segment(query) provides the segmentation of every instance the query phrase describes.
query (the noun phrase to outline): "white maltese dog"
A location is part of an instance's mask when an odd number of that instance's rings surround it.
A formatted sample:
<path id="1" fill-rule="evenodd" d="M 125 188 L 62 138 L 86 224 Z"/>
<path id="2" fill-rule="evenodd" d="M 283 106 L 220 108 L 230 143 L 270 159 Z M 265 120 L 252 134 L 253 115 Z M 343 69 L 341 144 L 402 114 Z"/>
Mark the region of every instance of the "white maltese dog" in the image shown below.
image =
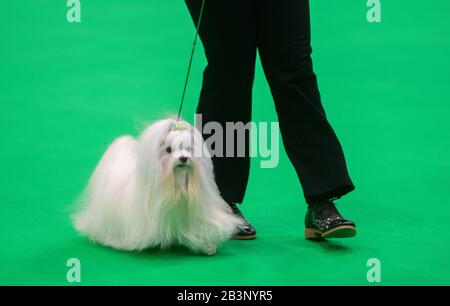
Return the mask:
<path id="1" fill-rule="evenodd" d="M 165 119 L 150 125 L 137 140 L 130 136 L 120 137 L 111 144 L 97 166 L 81 198 L 82 209 L 72 217 L 77 230 L 95 242 L 121 250 L 134 250 L 138 251 L 149 248 L 165 248 L 175 245 L 182 245 L 197 253 L 211 255 L 215 253 L 219 244 L 230 238 L 241 224 L 241 220 L 233 214 L 226 202 L 222 199 L 214 180 L 213 165 L 200 133 L 193 127 L 185 122 L 180 122 L 175 119 Z"/>

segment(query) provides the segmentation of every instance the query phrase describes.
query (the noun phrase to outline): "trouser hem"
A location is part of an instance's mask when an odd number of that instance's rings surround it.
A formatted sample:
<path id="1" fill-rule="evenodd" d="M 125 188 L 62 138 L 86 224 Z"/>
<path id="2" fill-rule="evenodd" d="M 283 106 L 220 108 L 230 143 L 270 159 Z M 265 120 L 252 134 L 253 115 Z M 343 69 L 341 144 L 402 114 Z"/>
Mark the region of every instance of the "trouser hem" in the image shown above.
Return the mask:
<path id="1" fill-rule="evenodd" d="M 355 189 L 354 185 L 350 184 L 346 184 L 326 192 L 318 194 L 310 195 L 305 196 L 306 202 L 309 204 L 313 204 L 319 202 L 330 200 L 336 200 L 351 192 Z"/>

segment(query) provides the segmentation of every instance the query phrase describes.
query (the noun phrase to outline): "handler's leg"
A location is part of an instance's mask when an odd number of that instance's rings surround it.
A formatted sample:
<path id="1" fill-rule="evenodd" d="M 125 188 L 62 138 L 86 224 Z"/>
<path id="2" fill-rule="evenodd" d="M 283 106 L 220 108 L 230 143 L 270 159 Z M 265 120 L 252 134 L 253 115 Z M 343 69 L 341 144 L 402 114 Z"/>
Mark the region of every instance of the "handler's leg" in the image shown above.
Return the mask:
<path id="1" fill-rule="evenodd" d="M 264 69 L 273 94 L 280 123 L 280 127 L 287 153 L 296 170 L 302 185 L 306 199 L 308 203 L 337 198 L 351 191 L 354 187 L 348 173 L 344 156 L 340 143 L 326 117 L 321 101 L 316 78 L 312 65 L 310 39 L 310 21 L 308 0 L 259 0 L 256 5 L 257 32 L 258 36 L 257 42 Z"/>
<path id="2" fill-rule="evenodd" d="M 256 54 L 256 38 L 253 0 L 206 0 L 204 16 L 200 31 L 200 37 L 203 43 L 208 63 L 204 73 L 202 89 L 197 111 L 197 115 L 202 115 L 203 131 L 203 138 L 208 139 L 214 131 L 205 131 L 206 124 L 213 122 L 219 123 L 222 127 L 223 133 L 223 150 L 219 150 L 217 142 L 212 149 L 219 152 L 219 156 L 212 156 L 216 181 L 224 200 L 228 202 L 235 213 L 239 215 L 245 220 L 235 203 L 242 203 L 248 180 L 250 168 L 249 147 L 249 135 L 243 139 L 235 139 L 232 133 L 227 133 L 226 128 L 227 123 L 232 124 L 237 122 L 245 124 L 251 121 L 252 88 L 254 77 Z M 235 239 L 253 239 L 257 231 L 246 221 L 245 225 Z M 195 22 L 197 23 L 202 0 L 187 0 L 188 7 Z M 228 138 L 234 139 L 233 144 L 234 150 L 225 144 Z M 244 156 L 237 156 L 239 146 L 244 148 Z M 233 156 L 226 157 L 227 151 L 234 151 Z"/>
<path id="3" fill-rule="evenodd" d="M 316 78 L 313 69 L 311 56 L 310 35 L 309 4 L 308 0 L 259 0 L 256 10 L 258 41 L 258 46 L 265 72 L 273 94 L 279 118 L 281 130 L 287 153 L 297 172 L 303 188 L 306 200 L 309 206 L 305 219 L 305 237 L 309 239 L 321 238 L 341 238 L 352 237 L 356 235 L 356 227 L 353 222 L 344 218 L 336 208 L 332 200 L 352 191 L 354 187 L 348 173 L 344 155 L 340 144 L 333 130 L 326 117 L 321 101 Z"/>

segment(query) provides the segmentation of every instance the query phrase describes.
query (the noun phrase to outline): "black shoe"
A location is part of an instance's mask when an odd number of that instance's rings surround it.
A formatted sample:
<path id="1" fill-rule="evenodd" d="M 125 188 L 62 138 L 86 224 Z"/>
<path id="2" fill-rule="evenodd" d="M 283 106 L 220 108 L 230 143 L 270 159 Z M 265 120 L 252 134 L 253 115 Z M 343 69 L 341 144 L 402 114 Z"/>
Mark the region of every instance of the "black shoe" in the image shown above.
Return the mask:
<path id="1" fill-rule="evenodd" d="M 241 218 L 243 221 L 243 226 L 239 228 L 239 230 L 233 237 L 233 239 L 240 240 L 248 240 L 255 239 L 256 237 L 256 231 L 254 227 L 248 222 L 239 209 L 236 203 L 228 203 L 231 208 L 234 214 Z"/>
<path id="2" fill-rule="evenodd" d="M 347 220 L 341 215 L 332 201 L 326 201 L 310 205 L 306 214 L 305 221 L 305 239 L 344 238 L 350 238 L 356 236 L 356 225 L 351 221 Z"/>

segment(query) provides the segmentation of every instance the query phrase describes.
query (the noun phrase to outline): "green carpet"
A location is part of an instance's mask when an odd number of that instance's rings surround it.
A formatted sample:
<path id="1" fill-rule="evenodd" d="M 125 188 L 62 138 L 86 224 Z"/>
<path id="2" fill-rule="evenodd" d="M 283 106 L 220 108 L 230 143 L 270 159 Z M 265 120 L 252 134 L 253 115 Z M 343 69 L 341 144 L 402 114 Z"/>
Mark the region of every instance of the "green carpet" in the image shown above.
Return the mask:
<path id="1" fill-rule="evenodd" d="M 66 285 L 67 259 L 80 258 L 83 285 L 104 284 L 123 285 L 368 285 L 366 263 L 371 257 L 381 260 L 382 285 L 450 284 L 450 239 L 447 234 L 450 211 L 450 136 L 449 48 L 450 44 L 449 1 L 436 0 L 426 4 L 419 1 L 382 1 L 382 23 L 372 24 L 366 21 L 366 1 L 311 1 L 315 66 L 327 114 L 343 144 L 357 190 L 338 203 L 343 214 L 358 223 L 359 235 L 354 239 L 316 243 L 303 240 L 303 218 L 306 207 L 298 180 L 284 152 L 276 169 L 260 169 L 258 159 L 253 160 L 251 178 L 243 210 L 259 231 L 255 241 L 229 241 L 215 257 L 197 257 L 185 251 L 128 253 L 92 245 L 74 231 L 68 218 L 71 204 L 81 191 L 105 148 L 116 137 L 123 134 L 134 134 L 144 123 L 176 113 L 194 30 L 183 1 L 98 0 L 82 1 L 82 23 L 67 23 L 65 1 L 23 1 L 5 1 L 0 12 L 0 116 L 1 138 L 0 163 L 0 284 Z M 254 121 L 276 121 L 272 97 L 259 64 L 254 91 Z M 192 121 L 205 61 L 201 47 L 194 62 L 192 81 L 185 106 L 184 117 Z"/>

